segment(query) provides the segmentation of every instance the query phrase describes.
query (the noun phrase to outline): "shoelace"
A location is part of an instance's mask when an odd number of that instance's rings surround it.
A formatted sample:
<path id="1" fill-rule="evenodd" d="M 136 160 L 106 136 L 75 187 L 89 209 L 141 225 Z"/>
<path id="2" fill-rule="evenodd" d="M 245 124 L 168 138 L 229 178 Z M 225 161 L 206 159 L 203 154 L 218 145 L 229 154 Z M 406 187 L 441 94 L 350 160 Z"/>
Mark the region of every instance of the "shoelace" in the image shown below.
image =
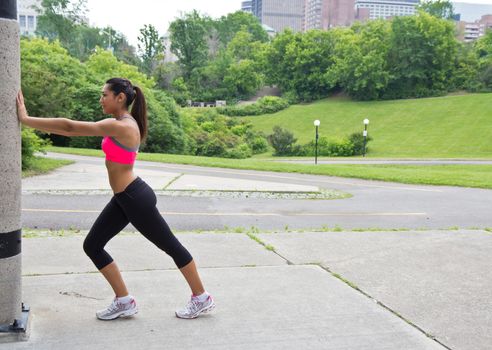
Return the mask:
<path id="1" fill-rule="evenodd" d="M 188 303 L 186 307 L 187 310 L 192 312 L 196 312 L 194 311 L 198 310 L 200 302 L 198 299 L 194 299 L 192 298 Z"/>
<path id="2" fill-rule="evenodd" d="M 120 306 L 121 306 L 123 305 L 116 300 L 115 299 L 109 307 L 108 306 L 108 311 L 111 312 L 118 310 Z"/>

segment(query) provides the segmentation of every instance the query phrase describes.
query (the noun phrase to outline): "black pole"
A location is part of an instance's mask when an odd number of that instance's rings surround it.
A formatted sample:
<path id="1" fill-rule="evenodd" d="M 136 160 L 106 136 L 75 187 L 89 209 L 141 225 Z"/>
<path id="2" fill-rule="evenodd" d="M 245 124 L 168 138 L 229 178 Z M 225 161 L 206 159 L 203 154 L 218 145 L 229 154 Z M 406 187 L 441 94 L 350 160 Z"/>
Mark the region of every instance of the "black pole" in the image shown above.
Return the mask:
<path id="1" fill-rule="evenodd" d="M 317 158 L 318 142 L 318 127 L 316 124 L 316 129 L 315 146 L 315 164 L 317 164 Z"/>
<path id="2" fill-rule="evenodd" d="M 0 3 L 0 18 L 11 19 L 17 19 L 17 1 L 15 0 L 1 0 Z"/>
<path id="3" fill-rule="evenodd" d="M 367 131 L 367 124 L 365 124 L 363 136 L 364 136 L 364 142 L 363 153 L 363 157 L 365 157 L 366 151 L 366 147 Z"/>

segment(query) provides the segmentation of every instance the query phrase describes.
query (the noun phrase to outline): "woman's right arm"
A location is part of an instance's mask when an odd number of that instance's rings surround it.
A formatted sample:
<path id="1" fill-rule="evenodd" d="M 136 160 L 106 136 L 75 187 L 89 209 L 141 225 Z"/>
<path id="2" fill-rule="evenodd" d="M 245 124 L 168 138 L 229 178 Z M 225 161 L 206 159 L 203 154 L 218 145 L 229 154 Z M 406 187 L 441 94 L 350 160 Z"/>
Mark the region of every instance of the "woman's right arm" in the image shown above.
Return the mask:
<path id="1" fill-rule="evenodd" d="M 26 108 L 24 102 L 22 91 L 19 91 L 17 98 L 17 113 L 19 121 L 20 122 L 25 125 L 45 132 L 58 134 L 60 135 L 69 136 L 68 133 L 70 129 L 70 119 L 64 118 L 42 118 L 32 117 L 28 116 Z"/>

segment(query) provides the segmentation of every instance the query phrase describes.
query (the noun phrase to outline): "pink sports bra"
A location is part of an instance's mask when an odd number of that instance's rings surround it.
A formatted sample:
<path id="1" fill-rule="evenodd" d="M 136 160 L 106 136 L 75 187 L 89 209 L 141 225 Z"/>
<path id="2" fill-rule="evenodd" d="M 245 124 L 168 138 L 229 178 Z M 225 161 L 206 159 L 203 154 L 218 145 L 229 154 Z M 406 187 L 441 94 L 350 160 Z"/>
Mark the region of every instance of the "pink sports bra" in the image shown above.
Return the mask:
<path id="1" fill-rule="evenodd" d="M 134 148 L 130 148 L 122 144 L 113 137 L 111 136 L 104 136 L 101 145 L 102 150 L 106 155 L 106 160 L 126 164 L 134 164 L 138 151 L 140 145 Z M 129 118 L 134 119 L 128 116 L 124 116 L 121 118 Z"/>

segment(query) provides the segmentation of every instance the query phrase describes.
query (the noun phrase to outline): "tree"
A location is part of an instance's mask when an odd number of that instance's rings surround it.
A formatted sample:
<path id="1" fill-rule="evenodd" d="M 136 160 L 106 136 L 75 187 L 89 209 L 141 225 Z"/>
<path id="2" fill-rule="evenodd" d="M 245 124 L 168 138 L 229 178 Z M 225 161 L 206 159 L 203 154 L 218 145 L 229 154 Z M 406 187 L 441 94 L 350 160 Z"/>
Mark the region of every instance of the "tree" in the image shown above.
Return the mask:
<path id="1" fill-rule="evenodd" d="M 448 77 L 452 74 L 454 67 L 454 60 L 457 50 L 457 41 L 455 37 L 455 27 L 452 22 L 434 17 L 422 11 L 418 16 L 404 16 L 394 18 L 391 24 L 390 49 L 388 53 L 388 65 L 391 78 L 385 93 L 385 98 L 397 98 L 422 97 L 445 93 L 448 89 Z"/>
<path id="2" fill-rule="evenodd" d="M 65 45 L 72 39 L 74 31 L 77 25 L 83 23 L 83 19 L 87 10 L 87 0 L 41 0 L 41 7 L 37 7 L 37 11 L 41 14 L 37 19 L 37 24 L 36 33 L 41 36 L 53 40 L 57 38 Z"/>
<path id="3" fill-rule="evenodd" d="M 21 39 L 21 81 L 28 111 L 33 115 L 55 117 L 65 117 L 72 118 L 78 102 L 74 97 L 75 91 L 91 84 L 86 80 L 91 78 L 83 64 L 72 56 L 56 41 L 52 43 L 43 38 Z M 51 134 L 50 139 L 58 146 L 68 146 L 69 138 L 59 135 Z"/>
<path id="4" fill-rule="evenodd" d="M 305 33 L 293 33 L 288 29 L 274 38 L 271 44 L 266 50 L 264 62 L 265 62 L 265 74 L 269 83 L 277 85 L 283 92 L 293 95 L 294 99 L 299 99 L 303 101 L 310 101 L 324 97 L 335 87 L 332 80 L 326 79 L 325 75 L 328 70 L 333 69 L 335 61 L 334 52 L 335 44 L 337 36 L 336 31 L 311 30 Z"/>
<path id="5" fill-rule="evenodd" d="M 488 31 L 485 35 L 475 42 L 473 47 L 474 49 L 475 56 L 478 61 L 478 68 L 477 81 L 478 85 L 477 90 L 481 90 L 490 91 L 492 88 L 492 31 Z"/>
<path id="6" fill-rule="evenodd" d="M 205 17 L 201 17 L 198 12 L 195 10 L 182 16 L 170 24 L 169 30 L 171 34 L 171 51 L 179 58 L 179 62 L 182 68 L 186 82 L 191 78 L 194 70 L 205 65 L 207 60 L 208 52 L 208 48 L 205 34 L 206 36 L 209 21 Z"/>
<path id="7" fill-rule="evenodd" d="M 455 18 L 453 3 L 449 0 L 423 0 L 418 8 L 428 13 L 433 16 L 438 18 L 451 20 Z"/>
<path id="8" fill-rule="evenodd" d="M 38 36 L 49 39 L 50 41 L 59 40 L 62 46 L 67 49 L 70 54 L 84 61 L 94 52 L 97 46 L 111 49 L 116 56 L 127 63 L 135 65 L 141 61 L 135 56 L 135 49 L 128 42 L 124 35 L 110 27 L 103 28 L 93 27 L 84 22 L 84 15 L 87 10 L 86 7 L 87 0 L 43 0 L 37 9 L 41 14 L 38 18 L 38 23 L 36 32 Z M 108 40 L 111 36 L 111 42 Z"/>
<path id="9" fill-rule="evenodd" d="M 263 28 L 258 18 L 251 14 L 243 11 L 236 11 L 238 12 L 231 13 L 226 16 L 223 16 L 214 23 L 214 26 L 218 33 L 218 37 L 222 47 L 226 47 L 229 43 L 236 35 L 240 31 L 246 31 L 251 35 L 252 41 L 268 42 L 269 38 L 267 33 Z"/>
<path id="10" fill-rule="evenodd" d="M 381 98 L 382 94 L 386 89 L 390 78 L 390 74 L 387 65 L 387 57 L 389 49 L 390 23 L 384 20 L 376 20 L 363 24 L 356 24 L 350 29 L 338 29 L 337 42 L 335 46 L 335 69 L 330 70 L 324 75 L 334 86 L 338 82 L 345 91 L 352 97 L 359 100 L 372 100 Z"/>
<path id="11" fill-rule="evenodd" d="M 230 66 L 227 70 L 224 79 L 224 83 L 229 93 L 236 98 L 248 98 L 254 94 L 259 88 L 262 82 L 262 76 L 256 71 L 254 62 L 248 59 L 244 59 Z"/>
<path id="12" fill-rule="evenodd" d="M 261 54 L 267 44 L 255 39 L 254 35 L 247 31 L 247 29 L 244 25 L 241 30 L 237 32 L 227 45 L 227 50 L 236 60 L 249 59 L 258 62 L 261 58 Z"/>
<path id="13" fill-rule="evenodd" d="M 143 64 L 143 69 L 150 75 L 154 69 L 157 62 L 163 59 L 164 46 L 156 28 L 151 24 L 144 26 L 140 31 L 140 35 L 138 38 L 138 47 Z"/>

